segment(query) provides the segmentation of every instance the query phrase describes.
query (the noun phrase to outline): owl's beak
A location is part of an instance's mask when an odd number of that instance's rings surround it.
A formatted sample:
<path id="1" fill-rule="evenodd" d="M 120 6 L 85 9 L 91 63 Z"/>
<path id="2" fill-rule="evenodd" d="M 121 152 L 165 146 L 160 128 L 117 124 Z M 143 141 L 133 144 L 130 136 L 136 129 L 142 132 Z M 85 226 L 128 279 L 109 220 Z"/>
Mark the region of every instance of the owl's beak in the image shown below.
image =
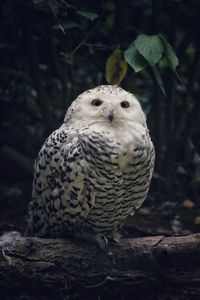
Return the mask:
<path id="1" fill-rule="evenodd" d="M 112 122 L 114 118 L 114 110 L 112 109 L 110 109 L 108 113 L 108 118 L 110 122 Z"/>

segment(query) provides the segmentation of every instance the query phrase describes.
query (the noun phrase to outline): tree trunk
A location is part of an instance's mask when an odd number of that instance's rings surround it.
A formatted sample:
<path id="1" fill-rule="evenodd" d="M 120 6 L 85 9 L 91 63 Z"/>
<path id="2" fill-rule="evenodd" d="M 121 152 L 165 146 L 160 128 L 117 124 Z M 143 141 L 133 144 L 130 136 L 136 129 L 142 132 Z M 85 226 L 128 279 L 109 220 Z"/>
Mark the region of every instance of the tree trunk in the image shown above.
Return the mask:
<path id="1" fill-rule="evenodd" d="M 32 238 L 21 238 L 11 239 L 5 235 L 0 238 L 0 245 L 2 249 L 0 257 L 0 299 L 103 299 L 161 299 L 200 299 L 200 234 L 193 234 L 185 236 L 171 237 L 156 236 L 123 240 L 120 244 L 111 244 L 106 250 L 102 251 L 96 246 L 73 240 L 64 240 Z"/>

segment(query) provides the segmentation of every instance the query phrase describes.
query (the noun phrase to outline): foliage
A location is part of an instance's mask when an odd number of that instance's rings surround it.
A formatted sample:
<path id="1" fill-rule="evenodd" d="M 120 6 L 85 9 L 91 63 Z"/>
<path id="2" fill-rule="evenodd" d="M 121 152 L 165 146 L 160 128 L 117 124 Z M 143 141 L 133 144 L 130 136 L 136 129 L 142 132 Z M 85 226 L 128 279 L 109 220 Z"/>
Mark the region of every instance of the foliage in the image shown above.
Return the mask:
<path id="1" fill-rule="evenodd" d="M 105 77 L 106 75 L 106 80 L 108 83 L 113 85 L 118 84 L 123 80 L 127 72 L 127 63 L 121 57 L 121 51 L 118 47 L 113 53 L 112 55 L 108 57 L 106 64 L 106 72 Z"/>
<path id="2" fill-rule="evenodd" d="M 136 73 L 142 70 L 149 64 L 152 68 L 152 70 L 155 76 L 155 80 L 156 80 L 164 96 L 166 96 L 166 91 L 165 91 L 163 83 L 159 70 L 156 65 L 161 61 L 161 59 L 166 61 L 166 65 L 170 68 L 181 81 L 180 77 L 176 71 L 176 67 L 178 66 L 179 62 L 177 57 L 173 48 L 167 40 L 161 35 L 152 35 L 140 34 L 137 38 L 129 47 L 125 52 L 125 58 L 129 65 L 134 69 Z"/>

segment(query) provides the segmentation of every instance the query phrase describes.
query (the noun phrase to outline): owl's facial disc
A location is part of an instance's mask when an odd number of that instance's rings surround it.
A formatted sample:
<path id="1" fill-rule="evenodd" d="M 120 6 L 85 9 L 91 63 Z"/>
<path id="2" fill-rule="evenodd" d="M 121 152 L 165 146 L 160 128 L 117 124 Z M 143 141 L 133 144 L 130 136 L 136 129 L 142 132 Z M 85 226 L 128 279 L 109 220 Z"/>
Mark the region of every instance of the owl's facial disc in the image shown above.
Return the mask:
<path id="1" fill-rule="evenodd" d="M 90 90 L 83 93 L 72 103 L 71 107 L 66 115 L 65 119 L 65 123 L 69 122 L 79 129 L 82 126 L 89 125 L 93 126 L 95 125 L 98 127 L 102 125 L 110 126 L 117 130 L 120 128 L 125 127 L 130 128 L 130 126 L 134 127 L 136 123 L 141 123 L 144 127 L 146 123 L 145 116 L 137 99 L 131 94 L 127 92 L 119 87 L 113 86 L 101 86 Z"/>

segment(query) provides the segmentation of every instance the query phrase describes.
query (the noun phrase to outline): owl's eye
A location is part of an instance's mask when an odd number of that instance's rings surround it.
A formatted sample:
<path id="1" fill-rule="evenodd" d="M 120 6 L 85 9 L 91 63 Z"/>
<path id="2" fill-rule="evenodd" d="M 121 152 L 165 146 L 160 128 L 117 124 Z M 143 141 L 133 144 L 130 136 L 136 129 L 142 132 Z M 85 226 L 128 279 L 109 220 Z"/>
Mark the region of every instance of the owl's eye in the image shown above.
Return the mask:
<path id="1" fill-rule="evenodd" d="M 120 104 L 122 108 L 128 108 L 129 106 L 129 102 L 127 101 L 122 101 Z"/>
<path id="2" fill-rule="evenodd" d="M 95 106 L 99 106 L 104 102 L 102 100 L 98 99 L 93 99 L 91 103 L 91 105 Z"/>

